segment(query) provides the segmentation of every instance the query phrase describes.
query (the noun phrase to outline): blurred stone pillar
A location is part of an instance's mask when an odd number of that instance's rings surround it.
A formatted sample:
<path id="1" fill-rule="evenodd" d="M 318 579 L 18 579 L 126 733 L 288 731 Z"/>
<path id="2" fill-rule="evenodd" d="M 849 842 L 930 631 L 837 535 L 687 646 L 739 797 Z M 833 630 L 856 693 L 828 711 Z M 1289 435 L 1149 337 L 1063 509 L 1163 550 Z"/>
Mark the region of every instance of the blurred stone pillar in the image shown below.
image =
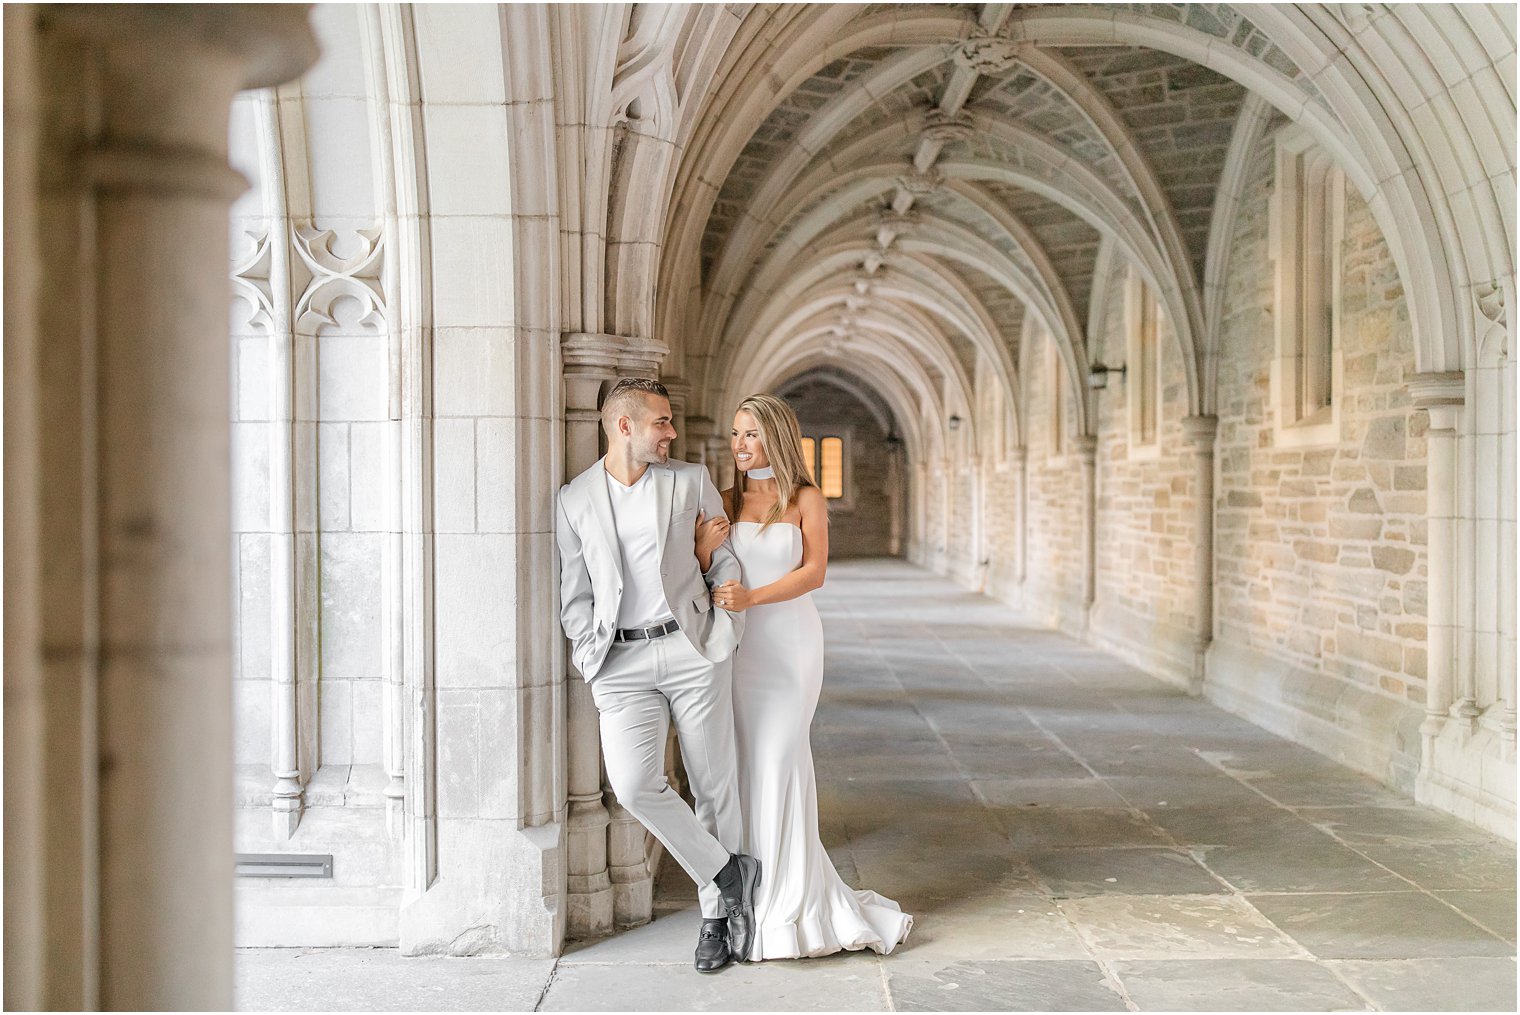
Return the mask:
<path id="1" fill-rule="evenodd" d="M 672 423 L 678 435 L 672 444 L 670 458 L 686 461 L 688 449 L 687 425 L 685 413 L 692 385 L 677 376 L 660 379 L 668 391 L 672 412 Z"/>
<path id="2" fill-rule="evenodd" d="M 1009 456 L 1014 471 L 1016 484 L 1015 581 L 1021 587 L 1024 583 L 1027 575 L 1028 489 L 1027 446 L 1020 445 L 1010 449 Z"/>
<path id="3" fill-rule="evenodd" d="M 1218 421 L 1216 416 L 1185 416 L 1182 423 L 1185 438 L 1192 448 L 1194 469 L 1195 552 L 1194 664 L 1189 691 L 1196 695 L 1202 692 L 1207 651 L 1212 641 L 1214 553 L 1213 534 L 1214 503 L 1214 452 Z"/>
<path id="4" fill-rule="evenodd" d="M 708 444 L 713 432 L 713 421 L 705 416 L 691 416 L 686 418 L 685 423 L 687 432 L 683 437 L 684 458 L 707 468 L 715 484 L 718 481 Z"/>
<path id="5" fill-rule="evenodd" d="M 16 97 L 35 96 L 41 117 L 33 171 L 40 184 L 34 216 L 8 214 L 6 245 L 39 259 L 36 327 L 39 460 L 35 460 L 41 586 L 9 588 L 6 599 L 39 595 L 39 622 L 23 655 L 44 660 L 47 695 L 39 702 L 43 769 L 31 773 L 49 804 L 41 832 L 40 963 L 20 979 L 32 996 L 13 996 L 7 975 L 6 1007 L 224 1010 L 232 1005 L 232 835 L 230 414 L 227 261 L 230 204 L 247 184 L 228 164 L 229 107 L 237 91 L 291 80 L 316 58 L 305 6 L 80 6 L 7 10 L 7 52 L 14 32 L 30 34 L 36 63 Z M 40 915 L 14 912 L 6 899 L 7 955 L 13 922 Z M 14 98 L 7 68 L 7 119 Z"/>
<path id="6" fill-rule="evenodd" d="M 1097 439 L 1094 435 L 1083 434 L 1072 438 L 1071 447 L 1078 454 L 1081 468 L 1082 524 L 1082 573 L 1083 583 L 1082 604 L 1084 633 L 1090 621 L 1090 613 L 1095 601 L 1096 581 L 1096 528 L 1097 522 L 1096 461 Z"/>

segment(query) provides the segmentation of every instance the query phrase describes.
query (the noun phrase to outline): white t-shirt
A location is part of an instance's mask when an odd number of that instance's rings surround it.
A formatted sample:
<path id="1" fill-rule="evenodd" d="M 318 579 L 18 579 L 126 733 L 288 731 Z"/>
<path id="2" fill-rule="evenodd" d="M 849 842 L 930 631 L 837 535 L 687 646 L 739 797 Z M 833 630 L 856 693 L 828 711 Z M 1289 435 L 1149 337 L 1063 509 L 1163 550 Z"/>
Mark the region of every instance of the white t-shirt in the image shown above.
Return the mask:
<path id="1" fill-rule="evenodd" d="M 667 521 L 657 518 L 657 499 L 652 467 L 647 467 L 640 479 L 630 486 L 626 486 L 608 472 L 605 477 L 613 512 L 624 580 L 624 586 L 616 622 L 617 628 L 639 628 L 656 626 L 673 619 L 663 588 L 657 526 Z"/>

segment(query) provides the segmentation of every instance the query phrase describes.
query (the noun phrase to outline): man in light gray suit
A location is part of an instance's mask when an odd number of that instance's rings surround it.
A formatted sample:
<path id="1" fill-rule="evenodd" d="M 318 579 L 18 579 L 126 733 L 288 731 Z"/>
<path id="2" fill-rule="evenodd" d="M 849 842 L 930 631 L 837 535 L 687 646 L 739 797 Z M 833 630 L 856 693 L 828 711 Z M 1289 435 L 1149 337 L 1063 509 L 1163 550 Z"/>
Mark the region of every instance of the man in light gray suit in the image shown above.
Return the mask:
<path id="1" fill-rule="evenodd" d="M 574 664 L 589 684 L 599 713 L 606 772 L 618 800 L 662 842 L 699 887 L 703 919 L 696 952 L 696 969 L 707 973 L 748 958 L 753 937 L 753 899 L 760 877 L 759 861 L 737 852 L 742 838 L 731 691 L 731 656 L 742 632 L 743 615 L 712 608 L 710 588 L 741 577 L 738 561 L 720 541 L 727 524 L 720 496 L 703 466 L 667 459 L 675 433 L 666 388 L 651 380 L 625 378 L 618 381 L 603 402 L 602 423 L 608 439 L 608 454 L 559 490 L 556 531 L 561 563 L 561 616 Z M 664 744 L 673 717 L 696 804 L 696 814 L 668 784 L 663 771 Z"/>

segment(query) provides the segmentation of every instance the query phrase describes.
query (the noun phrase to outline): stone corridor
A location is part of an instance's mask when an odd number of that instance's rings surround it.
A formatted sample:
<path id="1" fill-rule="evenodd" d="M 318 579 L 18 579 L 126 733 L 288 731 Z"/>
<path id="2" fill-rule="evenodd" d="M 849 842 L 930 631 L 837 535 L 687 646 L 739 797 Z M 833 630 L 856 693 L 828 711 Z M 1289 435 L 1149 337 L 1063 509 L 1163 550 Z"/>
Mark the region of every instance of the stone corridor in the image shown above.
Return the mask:
<path id="1" fill-rule="evenodd" d="M 427 1009 L 652 1010 L 1513 1010 L 1516 996 L 1515 847 L 1401 797 L 1326 759 L 1166 686 L 1064 635 L 1020 626 L 1004 607 L 898 561 L 836 563 L 821 594 L 829 651 L 826 684 L 814 730 L 823 835 L 846 881 L 897 898 L 919 921 L 905 946 L 889 958 L 858 954 L 732 969 L 717 977 L 698 976 L 689 965 L 696 924 L 693 890 L 667 866 L 652 924 L 590 944 L 572 946 L 561 959 L 404 959 L 387 950 L 243 950 L 238 957 L 237 1000 L 241 1010 Z"/>

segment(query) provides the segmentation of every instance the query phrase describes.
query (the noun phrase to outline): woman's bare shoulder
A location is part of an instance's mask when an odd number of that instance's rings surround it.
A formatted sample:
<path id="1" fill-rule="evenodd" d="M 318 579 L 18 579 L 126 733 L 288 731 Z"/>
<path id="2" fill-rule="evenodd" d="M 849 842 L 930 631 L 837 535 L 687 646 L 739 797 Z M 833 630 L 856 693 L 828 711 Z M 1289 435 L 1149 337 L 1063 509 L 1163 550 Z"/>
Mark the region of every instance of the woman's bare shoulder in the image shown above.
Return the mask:
<path id="1" fill-rule="evenodd" d="M 796 496 L 796 503 L 804 509 L 825 507 L 825 499 L 820 489 L 816 486 L 801 486 Z"/>

